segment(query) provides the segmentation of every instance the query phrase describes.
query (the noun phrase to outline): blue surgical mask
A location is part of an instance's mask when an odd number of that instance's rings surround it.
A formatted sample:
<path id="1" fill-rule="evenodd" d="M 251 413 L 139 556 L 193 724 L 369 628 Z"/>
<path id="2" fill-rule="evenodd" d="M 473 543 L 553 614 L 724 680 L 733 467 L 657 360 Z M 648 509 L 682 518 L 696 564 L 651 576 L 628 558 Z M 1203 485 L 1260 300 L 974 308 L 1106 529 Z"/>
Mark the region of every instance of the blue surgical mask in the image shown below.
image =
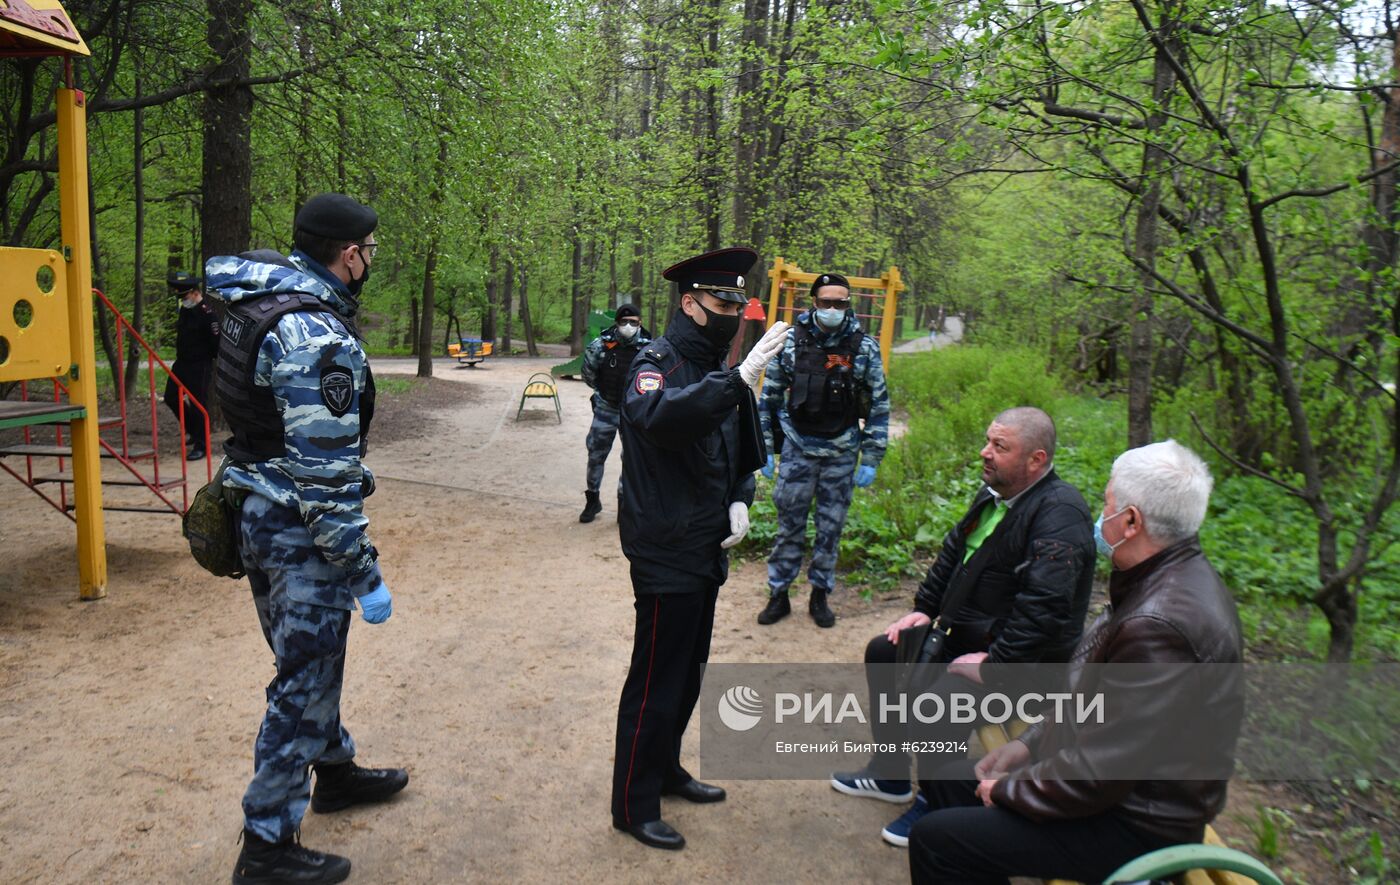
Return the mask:
<path id="1" fill-rule="evenodd" d="M 1126 541 L 1126 537 L 1115 544 L 1110 544 L 1103 535 L 1102 528 L 1105 517 L 1101 512 L 1094 526 L 1094 539 L 1098 552 L 1112 562 L 1112 556 L 1117 547 Z M 1108 518 L 1113 519 L 1123 514 L 1127 510 L 1122 509 Z"/>
<path id="2" fill-rule="evenodd" d="M 828 308 L 815 310 L 816 320 L 825 328 L 829 330 L 834 330 L 840 327 L 844 320 L 846 311 L 840 308 Z"/>

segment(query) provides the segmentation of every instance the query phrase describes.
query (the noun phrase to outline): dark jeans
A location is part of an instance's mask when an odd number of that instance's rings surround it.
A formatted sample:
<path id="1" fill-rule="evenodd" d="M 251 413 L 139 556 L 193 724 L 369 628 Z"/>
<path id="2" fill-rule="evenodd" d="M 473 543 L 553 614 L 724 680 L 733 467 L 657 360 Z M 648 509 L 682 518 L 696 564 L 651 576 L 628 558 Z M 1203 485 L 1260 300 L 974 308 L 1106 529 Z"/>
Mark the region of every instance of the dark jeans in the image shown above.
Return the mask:
<path id="1" fill-rule="evenodd" d="M 912 697 L 906 701 L 906 722 L 901 723 L 891 717 L 880 717 L 880 695 L 893 699 L 896 693 L 895 674 L 896 646 L 881 633 L 868 642 L 865 658 L 866 672 L 871 709 L 872 737 L 877 744 L 898 746 L 907 741 L 924 743 L 965 744 L 976 723 L 954 723 L 949 721 L 947 700 L 954 693 L 972 695 L 979 703 L 985 692 L 984 687 L 962 677 L 942 673 L 925 692 L 936 695 L 944 700 L 944 714 L 935 722 L 921 722 L 912 716 L 915 708 Z M 910 773 L 910 753 L 878 753 L 872 760 L 873 774 L 882 779 L 907 779 Z M 919 771 L 927 773 L 936 772 L 952 759 L 966 757 L 966 750 L 923 754 L 918 757 Z M 924 705 L 925 716 L 933 717 L 934 708 L 930 705 Z"/>
<path id="2" fill-rule="evenodd" d="M 975 794 L 977 783 L 969 759 L 945 765 L 925 787 L 931 810 L 914 825 L 909 842 L 910 879 L 917 885 L 1005 885 L 1011 876 L 1100 882 L 1130 859 L 1177 842 L 1140 832 L 1109 811 L 1092 817 L 1058 821 L 1035 822 L 1003 807 L 985 807 Z"/>

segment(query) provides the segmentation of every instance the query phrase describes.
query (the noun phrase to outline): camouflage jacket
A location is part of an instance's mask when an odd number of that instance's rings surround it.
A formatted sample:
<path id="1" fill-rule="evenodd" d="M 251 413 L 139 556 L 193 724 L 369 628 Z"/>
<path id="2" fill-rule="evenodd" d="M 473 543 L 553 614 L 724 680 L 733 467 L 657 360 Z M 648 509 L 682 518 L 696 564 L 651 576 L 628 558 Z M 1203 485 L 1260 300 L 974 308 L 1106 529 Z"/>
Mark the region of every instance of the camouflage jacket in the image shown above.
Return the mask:
<path id="1" fill-rule="evenodd" d="M 373 475 L 360 463 L 360 398 L 366 383 L 367 357 L 352 331 L 332 312 L 305 311 L 284 315 L 260 343 L 252 383 L 271 388 L 285 428 L 286 457 L 245 464 L 231 464 L 225 473 L 225 487 L 243 489 L 300 512 L 318 550 L 329 563 L 346 571 L 348 591 L 358 598 L 374 590 L 381 580 L 376 551 L 368 538 L 362 498 L 373 490 Z M 345 316 L 355 311 L 348 290 L 322 266 L 300 252 L 291 254 L 292 268 L 229 255 L 212 258 L 206 265 L 207 293 L 228 303 L 277 293 L 300 292 L 314 296 Z M 346 368 L 353 379 L 354 395 L 347 411 L 337 418 L 327 406 L 320 389 L 321 369 L 332 363 Z M 349 599 L 327 603 L 349 608 Z"/>
<path id="2" fill-rule="evenodd" d="M 609 404 L 598 391 L 599 381 L 599 369 L 606 353 L 615 346 L 636 347 L 639 354 L 651 341 L 650 333 L 644 328 L 640 328 L 631 340 L 624 341 L 616 333 L 616 325 L 605 330 L 585 348 L 581 376 L 584 383 L 594 390 L 592 405 L 611 411 L 618 411 L 618 407 Z"/>
<path id="3" fill-rule="evenodd" d="M 796 349 L 794 332 L 789 330 L 782 352 L 770 362 L 765 371 L 759 410 L 766 445 L 772 454 L 781 454 L 774 451 L 772 420 L 776 414 L 780 421 L 783 435 L 805 454 L 817 457 L 831 457 L 859 450 L 862 464 L 875 468 L 883 458 L 888 445 L 889 401 L 878 341 L 868 334 L 863 338 L 854 361 L 854 375 L 865 388 L 870 404 L 869 414 L 862 422 L 834 438 L 804 437 L 796 431 L 787 414 L 786 397 L 793 380 Z M 860 330 L 858 319 L 849 313 L 838 331 L 829 333 L 818 325 L 811 311 L 799 314 L 796 322 L 806 326 L 818 342 L 829 345 Z"/>

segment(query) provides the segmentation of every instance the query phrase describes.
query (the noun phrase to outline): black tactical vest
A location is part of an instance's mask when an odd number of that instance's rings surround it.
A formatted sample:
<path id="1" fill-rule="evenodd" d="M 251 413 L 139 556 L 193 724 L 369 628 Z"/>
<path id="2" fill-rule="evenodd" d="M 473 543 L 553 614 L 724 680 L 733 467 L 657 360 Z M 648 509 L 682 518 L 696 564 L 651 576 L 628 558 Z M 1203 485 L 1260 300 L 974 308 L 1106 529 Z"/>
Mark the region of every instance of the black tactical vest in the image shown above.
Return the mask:
<path id="1" fill-rule="evenodd" d="M 604 350 L 597 371 L 597 389 L 604 401 L 615 408 L 619 408 L 627 384 L 630 368 L 641 348 L 637 343 L 625 343 L 618 339 L 613 347 Z"/>
<path id="2" fill-rule="evenodd" d="M 795 357 L 794 374 L 787 405 L 787 413 L 795 429 L 804 436 L 834 438 L 855 425 L 862 414 L 860 382 L 855 377 L 854 364 L 864 333 L 858 331 L 829 348 L 820 345 L 805 325 L 797 324 L 794 328 Z"/>
<path id="3" fill-rule="evenodd" d="M 237 301 L 226 306 L 221 330 L 215 386 L 219 404 L 233 434 L 224 444 L 224 452 L 233 461 L 247 463 L 286 457 L 283 423 L 271 387 L 258 386 L 253 381 L 259 349 L 262 341 L 284 315 L 296 312 L 327 312 L 350 328 L 350 324 L 325 302 L 305 293 L 282 293 Z M 372 374 L 366 363 L 365 388 L 360 398 L 360 456 L 364 457 L 375 404 L 375 388 Z"/>

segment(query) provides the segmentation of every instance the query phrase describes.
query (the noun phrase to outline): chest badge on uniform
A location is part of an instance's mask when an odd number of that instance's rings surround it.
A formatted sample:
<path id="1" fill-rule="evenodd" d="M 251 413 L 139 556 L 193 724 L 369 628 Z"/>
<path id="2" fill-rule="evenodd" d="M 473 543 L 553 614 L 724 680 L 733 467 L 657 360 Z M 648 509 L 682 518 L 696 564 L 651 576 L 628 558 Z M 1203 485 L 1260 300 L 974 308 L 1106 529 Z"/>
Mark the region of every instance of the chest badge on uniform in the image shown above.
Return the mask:
<path id="1" fill-rule="evenodd" d="M 353 400 L 353 378 L 348 370 L 338 366 L 331 366 L 324 369 L 321 374 L 321 393 L 323 401 L 332 414 L 337 417 L 343 416 L 348 412 Z"/>
<path id="2" fill-rule="evenodd" d="M 850 356 L 845 354 L 834 354 L 828 353 L 825 368 L 828 370 L 839 367 L 847 369 L 852 369 L 852 360 Z"/>
<path id="3" fill-rule="evenodd" d="M 636 392 L 644 394 L 654 391 L 663 389 L 664 385 L 664 376 L 658 372 L 644 371 L 638 373 L 635 380 Z"/>

